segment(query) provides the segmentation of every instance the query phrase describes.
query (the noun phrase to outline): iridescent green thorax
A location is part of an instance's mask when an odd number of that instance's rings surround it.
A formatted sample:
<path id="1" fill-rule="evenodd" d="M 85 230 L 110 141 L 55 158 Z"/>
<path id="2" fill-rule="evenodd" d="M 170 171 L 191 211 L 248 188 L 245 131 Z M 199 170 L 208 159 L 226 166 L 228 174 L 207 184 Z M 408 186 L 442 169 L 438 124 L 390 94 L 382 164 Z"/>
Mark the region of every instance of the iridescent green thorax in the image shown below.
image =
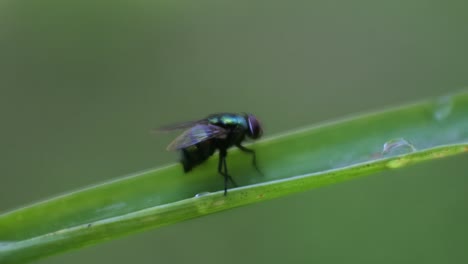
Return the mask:
<path id="1" fill-rule="evenodd" d="M 207 119 L 210 124 L 216 125 L 224 127 L 235 127 L 239 126 L 244 128 L 247 129 L 248 127 L 247 120 L 246 122 L 245 116 L 237 114 L 225 113 L 223 114 L 216 114 L 208 117 Z"/>

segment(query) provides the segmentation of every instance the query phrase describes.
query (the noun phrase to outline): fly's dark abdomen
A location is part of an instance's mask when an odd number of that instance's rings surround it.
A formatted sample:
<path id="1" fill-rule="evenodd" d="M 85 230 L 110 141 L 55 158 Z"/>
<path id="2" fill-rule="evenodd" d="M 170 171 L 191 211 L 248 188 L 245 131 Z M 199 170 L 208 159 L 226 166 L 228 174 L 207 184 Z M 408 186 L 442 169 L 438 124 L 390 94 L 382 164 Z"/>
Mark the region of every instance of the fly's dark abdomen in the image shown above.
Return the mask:
<path id="1" fill-rule="evenodd" d="M 194 167 L 202 163 L 206 160 L 213 155 L 217 147 L 214 145 L 212 140 L 207 140 L 209 141 L 204 141 L 194 145 L 188 147 L 181 150 L 181 158 L 180 162 L 183 164 L 184 172 L 188 172 Z"/>

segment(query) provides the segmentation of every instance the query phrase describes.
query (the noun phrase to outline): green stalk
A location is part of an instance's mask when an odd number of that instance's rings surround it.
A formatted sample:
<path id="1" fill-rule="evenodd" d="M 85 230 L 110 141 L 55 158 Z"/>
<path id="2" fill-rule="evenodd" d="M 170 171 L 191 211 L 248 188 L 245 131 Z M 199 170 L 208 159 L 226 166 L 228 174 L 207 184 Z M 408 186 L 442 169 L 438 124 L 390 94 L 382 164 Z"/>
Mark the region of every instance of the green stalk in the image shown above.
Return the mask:
<path id="1" fill-rule="evenodd" d="M 260 167 L 264 175 L 260 175 L 252 168 L 250 156 L 233 149 L 229 151 L 228 164 L 231 173 L 240 187 L 230 189 L 227 196 L 223 196 L 223 179 L 216 173 L 217 157 L 212 158 L 189 174 L 183 174 L 180 164 L 146 171 L 47 200 L 0 215 L 0 263 L 17 263 L 30 261 L 134 233 L 237 207 L 275 198 L 367 175 L 388 169 L 397 169 L 418 162 L 468 152 L 468 93 L 460 93 L 428 101 L 291 132 L 261 141 L 251 146 L 256 150 Z"/>

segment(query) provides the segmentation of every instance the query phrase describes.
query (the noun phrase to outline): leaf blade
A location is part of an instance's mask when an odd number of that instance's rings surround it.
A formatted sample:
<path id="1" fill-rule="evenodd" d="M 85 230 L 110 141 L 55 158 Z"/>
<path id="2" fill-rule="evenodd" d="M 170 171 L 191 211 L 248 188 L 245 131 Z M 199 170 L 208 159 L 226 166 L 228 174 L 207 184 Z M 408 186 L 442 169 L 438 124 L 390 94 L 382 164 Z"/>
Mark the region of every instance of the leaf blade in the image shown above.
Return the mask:
<path id="1" fill-rule="evenodd" d="M 212 159 L 189 175 L 183 175 L 179 166 L 175 165 L 140 173 L 58 197 L 4 214 L 0 216 L 0 261 L 26 261 L 77 248 L 147 229 L 161 226 L 204 215 L 346 180 L 382 170 L 399 168 L 413 163 L 468 152 L 468 92 L 450 96 L 322 125 L 288 133 L 254 144 L 265 176 L 258 175 L 250 165 L 250 160 L 237 151 L 230 151 L 229 161 L 230 171 L 235 172 L 236 179 L 243 187 L 230 190 L 227 198 L 222 195 L 222 182 L 214 170 L 216 159 Z M 403 139 L 416 148 L 403 153 L 382 153 L 384 144 L 396 139 Z M 195 194 L 208 191 L 213 193 L 194 198 Z"/>

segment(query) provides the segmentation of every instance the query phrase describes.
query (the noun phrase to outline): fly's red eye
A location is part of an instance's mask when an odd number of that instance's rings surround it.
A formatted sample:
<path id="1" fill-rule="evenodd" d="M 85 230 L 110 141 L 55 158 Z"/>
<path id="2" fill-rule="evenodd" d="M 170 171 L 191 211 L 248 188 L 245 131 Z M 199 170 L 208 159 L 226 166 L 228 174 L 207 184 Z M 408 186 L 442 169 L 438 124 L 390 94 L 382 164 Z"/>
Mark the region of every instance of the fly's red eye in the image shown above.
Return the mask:
<path id="1" fill-rule="evenodd" d="M 249 131 L 248 135 L 253 139 L 257 139 L 261 137 L 263 132 L 260 123 L 256 117 L 248 113 L 247 118 L 249 129 Z"/>

